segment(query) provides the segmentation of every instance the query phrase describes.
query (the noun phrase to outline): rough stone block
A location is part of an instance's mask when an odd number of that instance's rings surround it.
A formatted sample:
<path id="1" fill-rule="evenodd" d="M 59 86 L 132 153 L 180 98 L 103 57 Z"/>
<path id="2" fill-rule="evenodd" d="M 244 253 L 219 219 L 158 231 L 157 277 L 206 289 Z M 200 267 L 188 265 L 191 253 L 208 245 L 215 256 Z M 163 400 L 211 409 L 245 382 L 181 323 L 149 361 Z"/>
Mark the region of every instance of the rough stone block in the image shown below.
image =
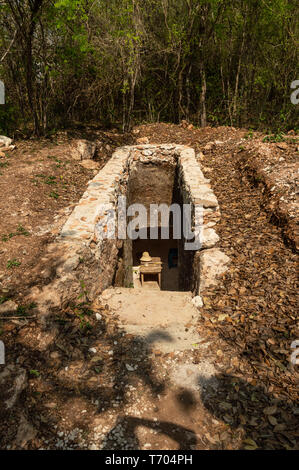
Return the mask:
<path id="1" fill-rule="evenodd" d="M 213 248 L 201 252 L 199 256 L 200 271 L 199 276 L 199 287 L 200 293 L 206 288 L 212 287 L 217 285 L 218 281 L 218 277 L 227 271 L 230 259 L 227 255 L 217 248 Z"/>

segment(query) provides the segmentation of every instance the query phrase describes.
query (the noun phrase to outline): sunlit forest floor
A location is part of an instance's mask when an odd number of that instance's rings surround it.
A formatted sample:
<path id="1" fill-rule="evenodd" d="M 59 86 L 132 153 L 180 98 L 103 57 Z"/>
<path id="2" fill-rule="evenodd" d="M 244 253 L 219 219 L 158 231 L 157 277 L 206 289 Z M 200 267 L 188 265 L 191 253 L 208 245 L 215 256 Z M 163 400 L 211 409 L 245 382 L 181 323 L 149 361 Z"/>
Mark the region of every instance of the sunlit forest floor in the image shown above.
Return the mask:
<path id="1" fill-rule="evenodd" d="M 295 449 L 298 420 L 298 373 L 290 363 L 291 342 L 299 338 L 297 304 L 298 203 L 297 199 L 299 138 L 291 132 L 287 135 L 264 135 L 246 130 L 227 127 L 197 129 L 185 123 L 180 125 L 156 124 L 137 126 L 131 134 L 121 135 L 117 131 L 99 132 L 93 137 L 102 142 L 101 149 L 92 165 L 72 160 L 70 146 L 74 135 L 59 134 L 50 140 L 18 141 L 15 150 L 0 158 L 0 255 L 0 338 L 5 344 L 8 373 L 0 371 L 1 410 L 0 447 L 18 449 L 96 448 L 143 449 Z M 194 346 L 193 353 L 177 355 L 147 350 L 132 336 L 123 334 L 105 302 L 93 303 L 88 311 L 81 312 L 76 305 L 53 314 L 45 332 L 40 322 L 37 309 L 25 299 L 31 286 L 46 284 L 54 274 L 50 266 L 45 270 L 41 262 L 47 246 L 55 237 L 85 190 L 87 182 L 99 171 L 117 146 L 132 144 L 140 139 L 144 142 L 185 144 L 195 149 L 203 171 L 218 198 L 222 215 L 218 230 L 221 248 L 231 259 L 230 267 L 217 287 L 203 293 L 204 307 L 199 311 L 198 332 L 208 348 Z M 207 360 L 215 369 L 218 386 L 209 388 L 199 396 L 180 388 L 172 389 L 168 380 L 168 370 L 173 360 L 195 365 Z M 98 353 L 95 358 L 88 350 L 96 343 Z M 129 369 L 138 358 L 138 368 Z"/>

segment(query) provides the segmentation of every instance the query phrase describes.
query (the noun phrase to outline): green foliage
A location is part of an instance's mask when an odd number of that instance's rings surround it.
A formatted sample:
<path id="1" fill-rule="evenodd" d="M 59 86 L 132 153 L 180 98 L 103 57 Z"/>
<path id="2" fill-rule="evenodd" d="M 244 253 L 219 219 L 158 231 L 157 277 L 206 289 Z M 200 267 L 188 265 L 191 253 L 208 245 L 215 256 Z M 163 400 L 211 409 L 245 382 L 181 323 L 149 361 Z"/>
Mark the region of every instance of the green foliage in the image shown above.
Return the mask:
<path id="1" fill-rule="evenodd" d="M 253 138 L 254 134 L 252 130 L 251 130 L 247 133 L 246 133 L 244 137 L 246 140 L 251 139 Z"/>
<path id="2" fill-rule="evenodd" d="M 7 301 L 8 299 L 9 301 L 9 297 L 7 296 L 0 296 L 0 305 Z"/>
<path id="3" fill-rule="evenodd" d="M 17 259 L 15 258 L 11 260 L 8 260 L 7 265 L 7 269 L 10 269 L 14 267 L 19 267 L 21 264 L 21 262 L 17 261 Z"/>
<path id="4" fill-rule="evenodd" d="M 25 316 L 29 315 L 34 308 L 36 308 L 36 304 L 34 303 L 29 303 L 31 304 L 23 305 L 19 305 L 17 309 L 16 314 L 19 316 Z"/>
<path id="5" fill-rule="evenodd" d="M 58 183 L 55 181 L 56 177 L 54 176 L 48 176 L 45 180 L 45 184 L 50 185 L 55 185 Z"/>
<path id="6" fill-rule="evenodd" d="M 2 235 L 1 239 L 3 242 L 7 242 L 10 239 L 19 235 L 28 236 L 31 234 L 20 224 L 19 224 L 16 232 L 12 232 L 7 235 Z"/>
<path id="7" fill-rule="evenodd" d="M 73 314 L 79 319 L 79 323 L 80 329 L 84 332 L 86 332 L 92 329 L 92 326 L 89 320 L 89 318 L 93 315 L 93 311 L 90 306 L 90 304 L 87 300 L 78 304 L 75 304 L 71 305 L 71 309 Z M 81 298 L 81 296 L 78 297 Z"/>
<path id="8" fill-rule="evenodd" d="M 20 128 L 37 133 L 49 133 L 74 123 L 96 122 L 105 125 L 118 125 L 127 130 L 135 120 L 177 122 L 185 117 L 200 125 L 204 104 L 209 124 L 251 126 L 255 129 L 266 127 L 277 133 L 299 126 L 297 108 L 290 101 L 290 83 L 298 77 L 298 23 L 299 5 L 295 0 L 236 1 L 210 0 L 58 0 L 41 2 L 41 7 L 33 14 L 34 1 L 24 0 L 18 3 L 18 9 L 12 8 L 16 1 L 0 3 L 0 58 L 8 51 L 0 67 L 0 77 L 5 81 L 7 92 L 7 104 L 0 107 L 0 133 L 9 134 Z M 22 24 L 23 35 L 16 35 L 12 44 L 13 32 L 18 29 L 18 24 Z M 54 185 L 54 180 L 47 180 L 47 184 Z"/>
<path id="9" fill-rule="evenodd" d="M 29 371 L 29 374 L 35 377 L 39 377 L 40 376 L 40 372 L 36 370 L 32 369 Z"/>
<path id="10" fill-rule="evenodd" d="M 286 137 L 281 134 L 283 133 L 276 133 L 278 134 L 274 134 L 268 135 L 264 137 L 263 142 L 282 142 L 286 140 L 285 138 Z"/>
<path id="11" fill-rule="evenodd" d="M 21 235 L 28 236 L 30 235 L 28 231 L 20 224 L 19 223 L 17 230 L 17 234 Z"/>

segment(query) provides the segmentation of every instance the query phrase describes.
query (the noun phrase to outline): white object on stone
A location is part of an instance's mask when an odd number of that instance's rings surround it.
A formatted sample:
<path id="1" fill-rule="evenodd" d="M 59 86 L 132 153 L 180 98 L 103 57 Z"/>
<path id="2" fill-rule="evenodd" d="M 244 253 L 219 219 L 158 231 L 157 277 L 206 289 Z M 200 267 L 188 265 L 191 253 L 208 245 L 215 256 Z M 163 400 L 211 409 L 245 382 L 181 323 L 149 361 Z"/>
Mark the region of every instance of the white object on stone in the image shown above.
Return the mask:
<path id="1" fill-rule="evenodd" d="M 98 321 L 102 320 L 102 315 L 98 313 L 96 313 L 96 318 Z"/>
<path id="2" fill-rule="evenodd" d="M 192 303 L 196 306 L 195 307 L 199 308 L 203 307 L 203 302 L 201 296 L 196 296 L 192 299 Z"/>
<path id="3" fill-rule="evenodd" d="M 132 267 L 133 275 L 133 281 L 141 279 L 140 278 L 140 266 L 134 266 Z"/>

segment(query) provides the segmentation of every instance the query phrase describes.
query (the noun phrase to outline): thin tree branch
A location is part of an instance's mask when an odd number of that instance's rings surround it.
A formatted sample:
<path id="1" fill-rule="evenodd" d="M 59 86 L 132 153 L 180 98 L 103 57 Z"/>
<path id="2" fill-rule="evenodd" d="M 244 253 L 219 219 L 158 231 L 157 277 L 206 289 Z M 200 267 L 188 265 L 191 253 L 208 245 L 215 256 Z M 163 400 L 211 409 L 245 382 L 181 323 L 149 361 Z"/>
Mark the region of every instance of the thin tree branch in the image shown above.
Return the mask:
<path id="1" fill-rule="evenodd" d="M 4 54 L 0 60 L 0 62 L 3 62 L 5 59 L 7 55 L 10 51 L 12 47 L 15 40 L 17 34 L 17 30 L 16 29 L 12 40 L 11 41 L 7 50 Z"/>

